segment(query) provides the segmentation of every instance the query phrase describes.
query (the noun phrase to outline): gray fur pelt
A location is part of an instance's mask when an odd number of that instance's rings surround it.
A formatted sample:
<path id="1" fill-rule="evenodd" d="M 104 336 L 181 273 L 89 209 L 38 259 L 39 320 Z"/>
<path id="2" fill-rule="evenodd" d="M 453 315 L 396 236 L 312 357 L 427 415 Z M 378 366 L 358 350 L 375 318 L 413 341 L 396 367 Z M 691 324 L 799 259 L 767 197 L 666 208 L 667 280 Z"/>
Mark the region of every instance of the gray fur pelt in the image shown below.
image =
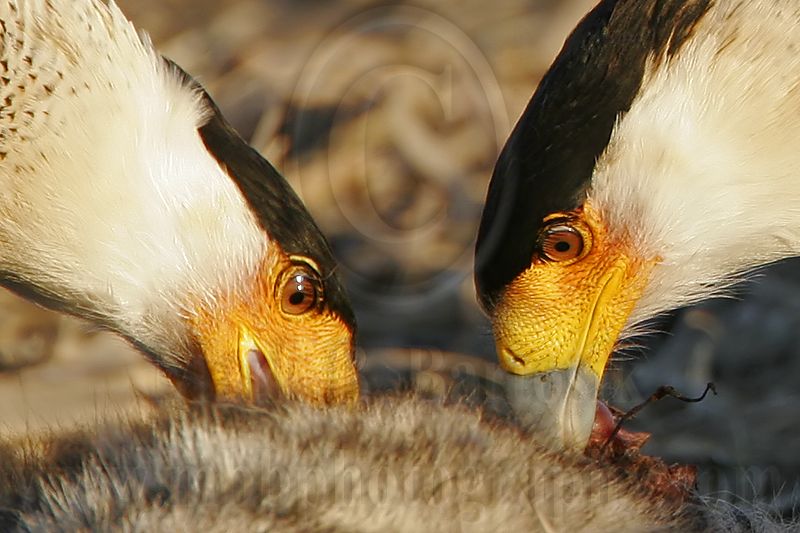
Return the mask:
<path id="1" fill-rule="evenodd" d="M 445 406 L 417 399 L 381 398 L 357 410 L 336 409 L 324 411 L 292 404 L 260 409 L 208 405 L 166 409 L 170 414 L 100 425 L 83 432 L 8 445 L 0 451 L 0 530 L 37 531 L 327 531 L 541 531 L 768 530 L 773 526 L 761 515 L 747 517 L 735 509 L 695 503 L 674 507 L 654 497 L 614 468 L 600 466 L 580 456 L 559 456 L 543 451 L 529 435 L 462 406 Z"/>

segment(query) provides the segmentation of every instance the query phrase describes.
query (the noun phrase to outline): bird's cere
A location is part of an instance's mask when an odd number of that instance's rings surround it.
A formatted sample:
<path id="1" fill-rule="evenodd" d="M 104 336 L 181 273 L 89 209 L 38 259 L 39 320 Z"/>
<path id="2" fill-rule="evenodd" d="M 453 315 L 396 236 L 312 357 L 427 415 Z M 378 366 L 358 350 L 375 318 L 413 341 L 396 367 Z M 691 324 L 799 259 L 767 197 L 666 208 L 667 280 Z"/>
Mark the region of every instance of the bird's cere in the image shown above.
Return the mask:
<path id="1" fill-rule="evenodd" d="M 542 231 L 540 241 L 550 238 L 550 227 L 571 228 L 579 236 L 581 251 L 577 255 L 549 256 L 541 245 L 542 252 L 534 256 L 530 266 L 509 283 L 497 304 L 488 310 L 493 320 L 495 337 L 501 364 L 510 372 L 525 375 L 546 370 L 573 368 L 578 362 L 601 377 L 609 352 L 648 280 L 655 258 L 645 260 L 626 238 L 616 239 L 606 231 L 604 223 L 595 209 L 587 205 L 573 212 L 557 214 L 550 218 Z M 578 245 L 563 240 L 564 247 Z"/>

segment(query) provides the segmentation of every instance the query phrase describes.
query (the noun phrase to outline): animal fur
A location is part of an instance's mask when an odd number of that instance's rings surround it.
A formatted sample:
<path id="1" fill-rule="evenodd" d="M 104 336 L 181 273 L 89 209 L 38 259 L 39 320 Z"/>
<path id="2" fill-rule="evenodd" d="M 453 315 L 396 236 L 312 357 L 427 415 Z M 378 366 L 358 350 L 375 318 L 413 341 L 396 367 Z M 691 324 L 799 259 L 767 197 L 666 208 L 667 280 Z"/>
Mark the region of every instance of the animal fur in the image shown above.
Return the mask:
<path id="1" fill-rule="evenodd" d="M 692 504 L 678 509 L 649 495 L 613 467 L 598 466 L 584 457 L 546 453 L 531 436 L 460 406 L 443 406 L 415 399 L 382 398 L 359 410 L 336 409 L 321 411 L 303 405 L 285 405 L 263 410 L 226 406 L 179 409 L 154 421 L 130 421 L 51 440 L 8 449 L 0 467 L 0 526 L 4 530 L 33 531 L 298 531 L 608 531 L 703 530 L 710 527 L 744 531 L 772 524 L 756 513 L 750 519 L 729 509 Z"/>

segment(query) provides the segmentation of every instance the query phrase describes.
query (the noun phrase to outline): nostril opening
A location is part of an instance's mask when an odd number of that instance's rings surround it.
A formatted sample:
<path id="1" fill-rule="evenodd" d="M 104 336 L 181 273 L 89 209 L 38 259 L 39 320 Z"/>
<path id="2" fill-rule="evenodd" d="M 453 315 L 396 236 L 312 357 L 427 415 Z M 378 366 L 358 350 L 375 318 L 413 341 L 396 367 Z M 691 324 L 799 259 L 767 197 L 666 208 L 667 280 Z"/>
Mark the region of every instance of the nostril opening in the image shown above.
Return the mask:
<path id="1" fill-rule="evenodd" d="M 516 354 L 514 351 L 504 346 L 499 346 L 497 352 L 501 365 L 504 366 L 507 371 L 514 373 L 523 373 L 528 365 L 525 358 Z"/>

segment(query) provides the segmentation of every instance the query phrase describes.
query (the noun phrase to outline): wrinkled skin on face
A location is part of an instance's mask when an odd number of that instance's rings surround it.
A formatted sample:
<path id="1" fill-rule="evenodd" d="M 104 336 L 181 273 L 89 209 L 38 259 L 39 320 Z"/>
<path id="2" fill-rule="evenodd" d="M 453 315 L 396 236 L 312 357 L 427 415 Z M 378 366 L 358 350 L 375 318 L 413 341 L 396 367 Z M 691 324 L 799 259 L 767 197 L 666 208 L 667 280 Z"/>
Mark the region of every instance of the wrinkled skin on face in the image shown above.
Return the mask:
<path id="1" fill-rule="evenodd" d="M 303 400 L 313 404 L 353 404 L 359 397 L 359 384 L 354 359 L 354 325 L 352 321 L 328 306 L 325 296 L 326 284 L 337 282 L 334 277 L 324 279 L 310 259 L 274 251 L 267 256 L 253 281 L 229 295 L 223 305 L 215 305 L 211 311 L 201 305 L 193 322 L 211 377 L 217 399 L 252 402 L 282 396 Z"/>

